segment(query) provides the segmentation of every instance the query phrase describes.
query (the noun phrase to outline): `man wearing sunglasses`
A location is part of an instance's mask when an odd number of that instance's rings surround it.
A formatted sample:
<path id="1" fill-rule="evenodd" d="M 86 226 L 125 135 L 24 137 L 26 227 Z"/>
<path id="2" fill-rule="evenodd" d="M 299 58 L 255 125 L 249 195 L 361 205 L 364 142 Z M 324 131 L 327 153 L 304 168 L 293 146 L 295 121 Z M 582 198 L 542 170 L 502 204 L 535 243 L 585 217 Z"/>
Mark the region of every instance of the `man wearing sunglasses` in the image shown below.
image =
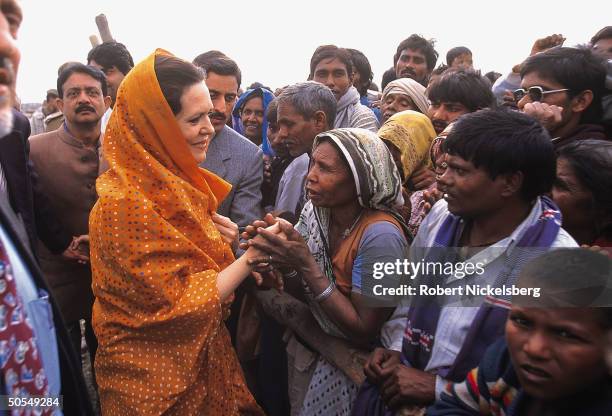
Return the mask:
<path id="1" fill-rule="evenodd" d="M 601 60 L 584 48 L 558 47 L 529 57 L 521 66 L 521 88 L 514 91 L 514 97 L 517 103 L 519 110 L 537 119 L 550 133 L 556 149 L 574 140 L 587 139 L 608 139 L 601 124 L 602 115 L 601 98 L 604 91 L 606 71 Z"/>

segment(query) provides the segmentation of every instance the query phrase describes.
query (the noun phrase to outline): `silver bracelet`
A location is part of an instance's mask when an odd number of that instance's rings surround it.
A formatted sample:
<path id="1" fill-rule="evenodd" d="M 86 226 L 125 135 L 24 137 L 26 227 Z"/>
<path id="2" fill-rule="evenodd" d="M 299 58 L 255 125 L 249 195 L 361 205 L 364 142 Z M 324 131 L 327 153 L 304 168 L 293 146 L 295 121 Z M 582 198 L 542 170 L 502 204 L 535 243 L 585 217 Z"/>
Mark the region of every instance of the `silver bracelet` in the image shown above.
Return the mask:
<path id="1" fill-rule="evenodd" d="M 298 273 L 295 269 L 293 269 L 286 273 L 283 273 L 284 278 L 288 278 L 290 279 L 295 277 L 299 274 Z"/>
<path id="2" fill-rule="evenodd" d="M 331 296 L 335 288 L 335 283 L 330 281 L 330 285 L 322 292 L 318 295 L 313 298 L 317 302 L 321 302 Z"/>

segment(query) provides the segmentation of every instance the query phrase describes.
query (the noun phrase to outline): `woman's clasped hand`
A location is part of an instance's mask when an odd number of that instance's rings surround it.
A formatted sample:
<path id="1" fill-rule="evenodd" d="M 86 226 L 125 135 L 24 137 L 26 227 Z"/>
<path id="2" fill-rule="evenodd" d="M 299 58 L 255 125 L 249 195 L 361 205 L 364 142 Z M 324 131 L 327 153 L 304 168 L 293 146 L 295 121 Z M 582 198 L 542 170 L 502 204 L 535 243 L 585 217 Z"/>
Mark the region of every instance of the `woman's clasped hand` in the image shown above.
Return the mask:
<path id="1" fill-rule="evenodd" d="M 263 219 L 254 221 L 251 225 L 247 226 L 241 236 L 243 240 L 239 247 L 244 250 L 252 250 L 252 254 L 249 253 L 247 263 L 257 267 L 253 275 L 258 286 L 273 287 L 282 290 L 284 286 L 283 275 L 306 274 L 312 265 L 309 261 L 311 256 L 307 246 L 297 230 L 295 230 L 292 224 L 282 218 L 275 217 L 271 214 L 267 214 Z"/>

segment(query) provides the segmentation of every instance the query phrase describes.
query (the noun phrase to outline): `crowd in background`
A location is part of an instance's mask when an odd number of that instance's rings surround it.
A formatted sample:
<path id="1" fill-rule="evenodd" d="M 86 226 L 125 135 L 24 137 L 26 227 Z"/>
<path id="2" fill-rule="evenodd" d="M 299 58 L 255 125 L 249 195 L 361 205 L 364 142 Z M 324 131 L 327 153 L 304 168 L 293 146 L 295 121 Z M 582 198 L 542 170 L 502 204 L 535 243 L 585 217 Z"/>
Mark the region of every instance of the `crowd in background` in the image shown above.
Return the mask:
<path id="1" fill-rule="evenodd" d="M 330 45 L 319 46 L 311 56 L 308 79 L 284 86 L 241 85 L 243 67 L 219 50 L 206 51 L 192 59 L 158 49 L 136 64 L 126 46 L 116 40 L 96 45 L 81 62 L 67 62 L 57 69 L 57 86 L 47 91 L 42 106 L 27 117 L 20 110 L 14 84 L 20 53 L 15 41 L 22 17 L 17 1 L 0 1 L 0 304 L 0 395 L 63 397 L 63 409 L 53 414 L 102 415 L 170 414 L 367 415 L 612 415 L 612 370 L 605 364 L 606 350 L 612 348 L 610 302 L 612 222 L 612 26 L 585 36 L 584 45 L 566 46 L 560 33 L 534 40 L 530 54 L 513 67 L 482 75 L 468 46 L 452 47 L 441 60 L 434 41 L 415 33 L 400 42 L 378 88 L 367 57 L 360 50 Z M 376 294 L 376 264 L 394 264 L 401 260 L 455 265 L 426 284 L 453 290 L 466 283 L 500 290 L 481 297 L 405 296 L 394 300 Z M 508 287 L 541 288 L 539 298 L 506 293 Z M 401 271 L 385 272 L 384 285 L 401 279 Z M 479 264 L 478 272 L 456 267 Z"/>

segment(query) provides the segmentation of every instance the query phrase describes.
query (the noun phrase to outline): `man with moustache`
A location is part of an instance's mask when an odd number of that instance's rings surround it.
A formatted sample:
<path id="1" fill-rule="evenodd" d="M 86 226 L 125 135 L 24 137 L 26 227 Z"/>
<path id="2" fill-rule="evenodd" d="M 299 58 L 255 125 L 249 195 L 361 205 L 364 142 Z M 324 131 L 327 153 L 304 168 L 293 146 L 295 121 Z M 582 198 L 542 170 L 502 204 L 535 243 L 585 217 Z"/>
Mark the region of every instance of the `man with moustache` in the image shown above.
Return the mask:
<path id="1" fill-rule="evenodd" d="M 260 148 L 225 124 L 231 119 L 232 110 L 238 96 L 238 91 L 241 81 L 241 71 L 234 61 L 219 51 L 210 51 L 200 55 L 194 59 L 193 63 L 206 71 L 206 84 L 209 90 L 214 109 L 210 115 L 210 119 L 215 131 L 207 152 L 207 158 L 200 166 L 213 172 L 231 184 L 232 188 L 225 200 L 220 204 L 218 211 L 220 215 L 228 217 L 240 227 L 245 227 L 257 219 L 261 218 L 263 213 L 261 205 L 261 186 L 263 179 L 263 154 Z"/>
<path id="2" fill-rule="evenodd" d="M 411 36 L 401 42 L 398 46 L 393 61 L 396 78 L 411 78 L 415 80 L 425 87 L 427 86 L 429 77 L 435 66 L 438 56 L 438 54 L 434 47 L 433 41 L 424 38 L 416 34 L 412 34 Z"/>
<path id="3" fill-rule="evenodd" d="M 101 119 L 110 104 L 105 74 L 96 68 L 76 63 L 64 69 L 58 77 L 57 88 L 60 97 L 57 102 L 65 118 L 64 124 L 55 131 L 34 136 L 30 140 L 30 158 L 39 176 L 40 185 L 65 228 L 74 236 L 87 235 L 89 214 L 97 199 L 95 183 L 100 171 Z M 91 272 L 89 264 L 68 261 L 48 251 L 44 246 L 39 244 L 41 265 L 60 307 L 76 350 L 80 351 L 81 339 L 80 319 L 85 319 L 85 336 L 93 363 L 97 344 L 91 325 L 93 298 L 91 287 Z M 88 255 L 87 244 L 84 240 L 81 245 L 83 253 Z"/>
<path id="4" fill-rule="evenodd" d="M 486 108 L 492 108 L 495 104 L 495 99 L 488 81 L 478 73 L 470 69 L 448 69 L 428 88 L 427 93 L 430 103 L 427 114 L 431 120 L 435 130 L 438 135 L 451 123 L 456 120 L 462 115 Z"/>
<path id="5" fill-rule="evenodd" d="M 13 0 L 0 0 L 0 262 L 2 266 L 0 270 L 0 301 L 5 319 L 11 318 L 11 325 L 2 325 L 0 329 L 3 363 L 0 373 L 0 394 L 12 396 L 25 395 L 55 397 L 63 396 L 63 415 L 93 415 L 86 388 L 78 364 L 78 357 L 72 347 L 65 329 L 61 315 L 52 296 L 48 296 L 49 290 L 35 259 L 30 244 L 35 235 L 32 184 L 30 178 L 30 168 L 27 164 L 29 124 L 24 116 L 12 109 L 15 95 L 15 77 L 20 59 L 20 53 L 15 41 L 23 16 L 19 4 Z M 23 369 L 17 360 L 7 359 L 18 352 L 8 339 L 21 349 L 26 372 L 16 373 Z"/>

